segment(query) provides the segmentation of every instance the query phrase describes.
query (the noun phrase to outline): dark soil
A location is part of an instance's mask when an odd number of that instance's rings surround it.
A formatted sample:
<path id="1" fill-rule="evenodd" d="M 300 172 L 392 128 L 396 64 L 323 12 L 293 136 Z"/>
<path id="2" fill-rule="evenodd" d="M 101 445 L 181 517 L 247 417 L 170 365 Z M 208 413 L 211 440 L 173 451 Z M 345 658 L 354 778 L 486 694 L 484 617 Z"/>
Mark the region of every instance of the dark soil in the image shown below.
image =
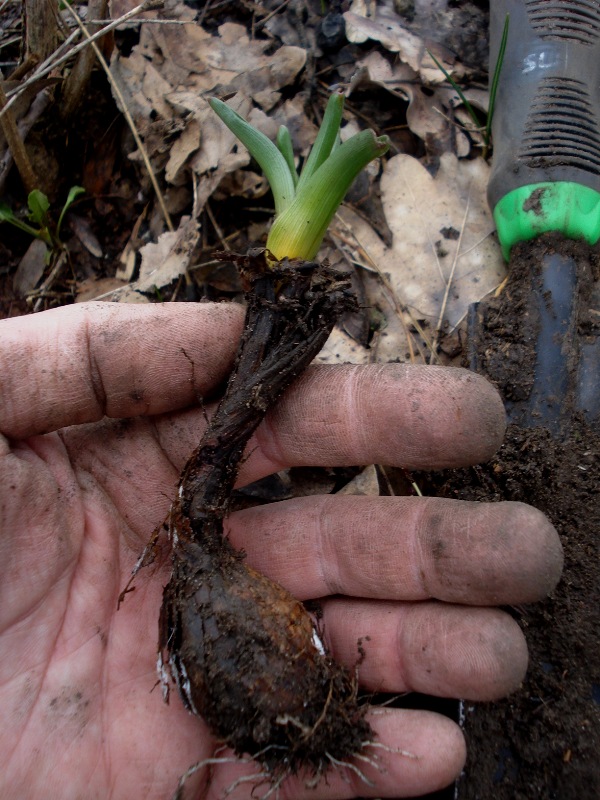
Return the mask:
<path id="1" fill-rule="evenodd" d="M 522 688 L 506 700 L 492 704 L 467 706 L 465 724 L 470 757 L 458 787 L 458 798 L 466 800 L 589 800 L 600 797 L 600 421 L 595 407 L 586 415 L 579 409 L 581 347 L 600 346 L 594 326 L 588 323 L 589 299 L 596 285 L 593 280 L 597 255 L 584 245 L 550 239 L 519 247 L 512 258 L 510 279 L 502 295 L 478 310 L 478 324 L 471 328 L 472 357 L 481 371 L 498 385 L 516 422 L 510 425 L 503 448 L 491 462 L 483 466 L 440 473 L 433 478 L 432 489 L 438 495 L 469 500 L 494 501 L 508 500 L 528 502 L 546 513 L 559 531 L 565 554 L 564 575 L 556 590 L 545 602 L 511 610 L 524 629 L 530 650 L 530 667 Z M 566 367 L 566 380 L 546 404 L 531 400 L 542 380 L 538 345 L 547 321 L 540 313 L 540 303 L 550 309 L 560 301 L 548 291 L 536 298 L 542 275 L 541 264 L 558 255 L 576 275 L 572 324 L 563 318 L 563 335 L 554 339 Z"/>

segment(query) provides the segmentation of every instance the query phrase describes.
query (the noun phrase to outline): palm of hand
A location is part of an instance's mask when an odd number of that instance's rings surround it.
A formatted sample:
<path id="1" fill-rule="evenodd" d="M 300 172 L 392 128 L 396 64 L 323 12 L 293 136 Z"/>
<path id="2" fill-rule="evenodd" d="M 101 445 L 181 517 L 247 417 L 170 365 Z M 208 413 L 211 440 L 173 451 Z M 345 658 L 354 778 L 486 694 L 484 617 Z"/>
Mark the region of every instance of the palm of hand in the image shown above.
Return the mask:
<path id="1" fill-rule="evenodd" d="M 187 713 L 176 697 L 166 706 L 155 683 L 157 618 L 168 567 L 164 565 L 140 576 L 119 612 L 116 602 L 151 531 L 164 519 L 181 465 L 196 442 L 203 415 L 198 411 L 160 414 L 193 402 L 195 391 L 206 392 L 226 375 L 241 320 L 231 308 L 211 320 L 211 333 L 194 330 L 189 320 L 199 314 L 196 307 L 173 326 L 173 352 L 187 350 L 168 386 L 153 386 L 158 351 L 153 361 L 140 352 L 124 355 L 125 365 L 113 364 L 113 388 L 100 364 L 103 404 L 114 416 L 149 415 L 128 421 L 106 419 L 64 429 L 63 425 L 101 417 L 74 380 L 49 389 L 37 375 L 46 394 L 36 407 L 10 344 L 0 354 L 8 379 L 0 449 L 1 524 L 0 641 L 0 748 L 4 763 L 0 787 L 2 798 L 169 798 L 180 774 L 196 761 L 212 756 L 217 745 L 202 722 Z M 441 505 L 391 505 L 367 498 L 337 499 L 268 507 L 231 516 L 230 535 L 255 564 L 303 599 L 337 593 L 359 599 L 324 603 L 330 646 L 337 658 L 353 664 L 360 624 L 376 632 L 362 678 L 369 688 L 399 691 L 409 689 L 459 695 L 472 686 L 472 697 L 498 696 L 519 682 L 524 665 L 524 646 L 514 623 L 493 609 L 476 607 L 540 597 L 559 576 L 561 553 L 553 532 L 534 512 L 514 511 L 529 535 L 524 538 L 530 562 L 505 589 L 507 565 L 481 577 L 479 587 L 465 589 L 464 569 L 439 590 L 414 574 L 418 566 L 398 553 L 398 536 L 382 529 L 403 510 L 415 543 L 432 542 L 433 517 L 440 518 Z M 286 401 L 259 433 L 242 476 L 247 481 L 290 464 L 419 463 L 409 443 L 401 454 L 389 426 L 399 424 L 398 397 L 392 397 L 363 439 L 342 430 L 351 402 L 341 400 L 340 383 L 317 371 Z M 388 756 L 375 793 L 391 796 L 429 791 L 448 782 L 460 767 L 464 756 L 461 736 L 449 721 L 419 712 L 390 712 L 372 722 L 392 747 L 424 754 L 414 761 Z M 385 641 L 390 624 L 402 627 L 415 649 L 425 627 L 447 630 L 450 622 L 466 635 L 454 661 L 475 661 L 478 652 L 493 661 L 485 672 L 448 667 L 432 656 L 433 684 L 421 678 L 419 656 L 390 655 L 395 644 Z M 476 460 L 494 448 L 501 425 L 496 410 L 496 435 L 448 455 L 457 432 L 434 430 L 423 444 L 422 466 Z M 227 765 L 196 775 L 206 797 L 217 798 L 247 767 Z M 350 797 L 371 791 L 334 778 L 310 797 Z M 137 312 L 92 307 L 91 319 L 99 330 Z M 164 339 L 165 311 L 145 310 L 147 339 Z M 195 346 L 205 372 L 195 390 L 190 384 L 188 353 Z M 453 507 L 446 519 L 448 528 L 457 528 L 467 511 Z M 75 324 L 86 312 L 65 310 L 56 325 Z M 474 627 L 478 637 L 488 627 L 488 645 L 470 643 L 467 631 Z M 382 397 L 382 378 L 374 371 L 371 397 Z M 380 536 L 381 554 L 374 558 L 367 545 L 374 535 Z M 322 543 L 338 541 L 343 527 L 346 545 L 337 553 Z M 274 527 L 288 537 L 274 549 L 269 531 Z M 357 515 L 373 528 L 357 534 Z M 360 396 L 352 370 L 345 381 Z M 237 797 L 248 797 L 252 786 L 240 785 Z M 301 778 L 289 795 L 303 796 Z M 28 342 L 34 353 L 41 346 L 34 334 Z M 430 596 L 450 601 L 447 605 L 428 602 Z M 476 554 L 472 570 L 482 567 Z"/>
<path id="2" fill-rule="evenodd" d="M 3 659 L 0 704 L 11 725 L 3 726 L 0 747 L 12 769 L 5 777 L 9 785 L 19 777 L 27 791 L 20 797 L 108 797 L 114 796 L 164 798 L 173 790 L 175 777 L 212 746 L 201 722 L 190 717 L 176 701 L 169 707 L 162 702 L 160 690 L 150 691 L 155 682 L 156 632 L 162 585 L 161 576 L 138 580 L 136 589 L 118 612 L 116 603 L 142 543 L 169 501 L 158 491 L 152 503 L 153 489 L 169 490 L 176 474 L 150 433 L 150 426 L 141 422 L 119 448 L 111 447 L 111 437 L 120 437 L 119 425 L 97 425 L 83 437 L 53 434 L 13 446 L 13 454 L 3 459 L 2 482 L 8 484 L 12 502 L 4 511 L 3 530 L 15 532 L 12 552 L 5 554 L 0 625 L 10 657 Z M 147 491 L 136 485 L 140 452 L 147 455 L 145 480 Z M 57 788 L 59 779 L 64 781 L 69 790 Z"/>

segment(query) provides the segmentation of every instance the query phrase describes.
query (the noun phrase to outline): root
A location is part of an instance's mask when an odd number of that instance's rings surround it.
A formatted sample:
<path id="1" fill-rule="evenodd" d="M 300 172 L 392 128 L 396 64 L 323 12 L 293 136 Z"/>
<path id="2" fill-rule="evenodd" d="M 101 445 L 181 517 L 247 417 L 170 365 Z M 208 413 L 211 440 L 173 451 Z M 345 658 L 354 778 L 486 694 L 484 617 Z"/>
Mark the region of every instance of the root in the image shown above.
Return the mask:
<path id="1" fill-rule="evenodd" d="M 397 748 L 393 748 L 380 742 L 374 741 L 367 741 L 360 745 L 364 748 L 369 747 L 383 750 L 392 754 L 401 755 L 408 758 L 415 759 L 420 758 L 416 754 Z"/>
<path id="2" fill-rule="evenodd" d="M 213 757 L 201 760 L 190 767 L 182 774 L 179 780 L 178 785 L 174 794 L 172 800 L 184 800 L 184 795 L 185 785 L 190 777 L 200 770 L 212 765 L 227 764 L 252 763 L 252 759 L 248 758 L 240 758 L 233 756 L 228 757 Z M 223 748 L 219 748 L 220 752 Z"/>
<path id="3" fill-rule="evenodd" d="M 273 791 L 272 776 L 268 771 L 262 771 L 262 772 L 254 774 L 242 776 L 234 781 L 225 791 L 223 795 L 224 800 L 232 794 L 238 786 L 247 783 L 253 783 L 257 784 L 251 789 L 251 797 L 254 797 L 254 793 L 258 787 L 268 781 L 271 785 L 266 793 L 256 800 L 264 800 L 271 795 Z M 283 778 L 281 778 L 276 784 L 277 789 L 283 779 Z"/>
<path id="4" fill-rule="evenodd" d="M 375 788 L 375 783 L 368 778 L 356 765 L 350 762 L 342 761 L 335 758 L 327 751 L 325 755 L 332 765 L 336 766 L 340 770 L 349 770 L 355 773 L 360 778 L 363 783 L 372 788 Z M 345 780 L 349 781 L 348 775 L 344 776 L 342 771 L 342 776 Z"/>

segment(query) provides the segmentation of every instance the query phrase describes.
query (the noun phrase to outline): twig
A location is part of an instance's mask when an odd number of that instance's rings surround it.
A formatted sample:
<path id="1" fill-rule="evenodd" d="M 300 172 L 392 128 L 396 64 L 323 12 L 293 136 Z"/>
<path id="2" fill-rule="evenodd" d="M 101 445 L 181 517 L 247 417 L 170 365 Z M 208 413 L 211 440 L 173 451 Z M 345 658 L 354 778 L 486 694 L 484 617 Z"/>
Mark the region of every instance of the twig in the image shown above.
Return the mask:
<path id="1" fill-rule="evenodd" d="M 231 249 L 227 241 L 225 240 L 223 232 L 217 221 L 208 201 L 205 206 L 206 211 L 210 221 L 224 250 L 229 250 Z"/>
<path id="2" fill-rule="evenodd" d="M 37 94 L 25 116 L 21 118 L 17 124 L 18 131 L 21 139 L 24 143 L 31 129 L 44 112 L 51 102 L 50 88 L 46 88 Z M 14 162 L 14 155 L 8 147 L 0 162 L 0 195 L 4 190 L 4 186 L 10 170 Z"/>
<path id="3" fill-rule="evenodd" d="M 459 255 L 470 206 L 470 187 L 469 190 L 465 211 L 459 235 L 449 277 L 446 283 L 445 290 L 432 344 L 432 358 L 437 355 L 437 347 L 442 324 L 455 271 Z"/>
<path id="4" fill-rule="evenodd" d="M 37 292 L 38 296 L 34 306 L 34 312 L 39 311 L 45 297 L 61 271 L 67 259 L 67 254 L 65 250 L 59 255 L 55 264 L 48 277 Z"/>
<path id="5" fill-rule="evenodd" d="M 23 141 L 20 134 L 13 113 L 8 113 L 0 118 L 0 125 L 1 125 L 10 150 L 27 194 L 29 194 L 37 188 L 39 184 L 38 179 L 34 171 Z M 8 101 L 1 81 L 0 84 L 0 108 L 5 109 Z"/>
<path id="6" fill-rule="evenodd" d="M 90 44 L 139 14 L 151 9 L 162 7 L 164 0 L 145 0 L 145 1 L 117 19 L 105 25 L 102 29 L 71 49 L 63 55 L 57 58 L 56 54 L 67 47 L 79 35 L 80 31 L 74 31 L 71 35 L 57 50 L 55 54 L 42 62 L 33 75 L 19 86 L 7 93 L 8 103 L 0 112 L 0 118 L 4 115 L 26 88 L 57 68 Z M 139 20 L 141 24 L 145 20 Z"/>

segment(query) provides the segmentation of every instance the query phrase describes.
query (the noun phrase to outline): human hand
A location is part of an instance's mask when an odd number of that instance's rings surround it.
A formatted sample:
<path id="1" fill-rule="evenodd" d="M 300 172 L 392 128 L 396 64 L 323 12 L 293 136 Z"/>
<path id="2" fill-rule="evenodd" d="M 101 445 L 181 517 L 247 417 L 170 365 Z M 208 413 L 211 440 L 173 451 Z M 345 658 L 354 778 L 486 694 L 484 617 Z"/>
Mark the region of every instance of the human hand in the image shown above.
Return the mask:
<path id="1" fill-rule="evenodd" d="M 5 800 L 128 799 L 163 800 L 170 797 L 181 774 L 193 763 L 213 756 L 218 746 L 201 720 L 186 713 L 176 694 L 166 706 L 156 684 L 157 619 L 169 565 L 140 574 L 120 610 L 116 601 L 153 529 L 165 518 L 180 470 L 206 425 L 196 399 L 216 391 L 230 370 L 244 312 L 235 305 L 178 304 L 131 306 L 95 303 L 0 322 L 0 754 L 0 796 Z M 526 644 L 516 622 L 493 606 L 531 602 L 545 595 L 559 579 L 561 549 L 555 530 L 538 511 L 518 503 L 477 504 L 433 498 L 326 496 L 298 499 L 237 512 L 227 520 L 231 542 L 247 551 L 249 562 L 302 599 L 322 598 L 325 642 L 336 659 L 354 667 L 360 638 L 366 653 L 358 672 L 366 690 L 399 693 L 411 691 L 476 700 L 495 699 L 518 687 L 527 664 Z M 484 380 L 466 371 L 397 365 L 312 367 L 270 413 L 252 441 L 239 479 L 242 484 L 289 466 L 328 466 L 379 463 L 425 469 L 471 464 L 490 457 L 501 441 L 505 421 L 498 396 Z M 454 722 L 431 712 L 388 709 L 370 712 L 369 719 L 385 749 L 377 750 L 381 769 L 357 762 L 376 787 L 367 786 L 355 773 L 329 775 L 316 789 L 307 790 L 301 775 L 281 785 L 282 798 L 412 797 L 446 785 L 460 772 L 465 756 L 462 734 Z M 237 762 L 200 770 L 188 784 L 202 799 L 217 800 L 239 778 L 257 767 Z M 231 797 L 249 799 L 253 784 L 241 782 Z"/>

